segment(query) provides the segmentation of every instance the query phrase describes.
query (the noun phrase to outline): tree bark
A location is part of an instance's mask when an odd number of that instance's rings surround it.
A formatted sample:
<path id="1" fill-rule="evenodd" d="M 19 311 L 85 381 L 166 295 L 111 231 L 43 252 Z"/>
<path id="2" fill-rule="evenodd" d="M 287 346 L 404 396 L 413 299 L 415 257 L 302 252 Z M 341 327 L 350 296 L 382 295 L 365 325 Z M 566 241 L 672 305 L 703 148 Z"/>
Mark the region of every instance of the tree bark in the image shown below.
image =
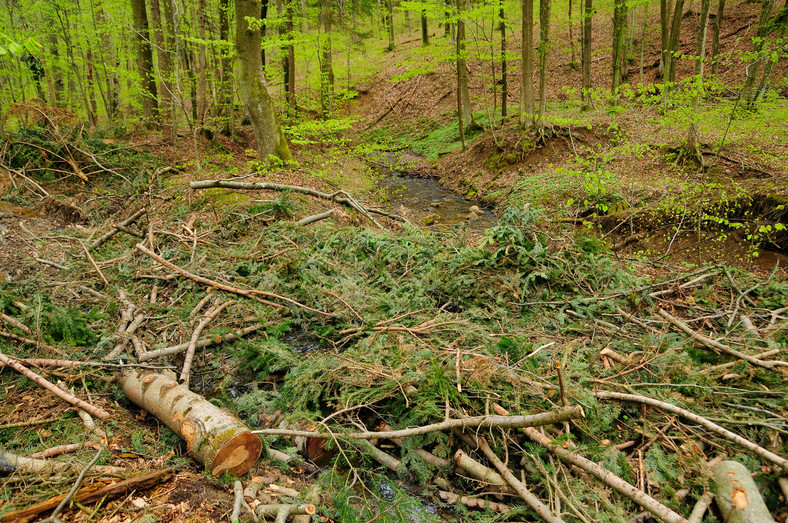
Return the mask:
<path id="1" fill-rule="evenodd" d="M 394 35 L 393 5 L 393 0 L 386 0 L 387 15 L 388 43 L 387 51 L 393 51 L 395 46 Z"/>
<path id="2" fill-rule="evenodd" d="M 462 0 L 457 0 L 457 14 L 458 12 L 456 45 L 457 51 L 457 68 L 458 90 L 458 108 L 460 120 L 460 126 L 463 132 L 474 125 L 472 110 L 470 102 L 468 84 L 468 79 L 465 55 L 465 24 L 462 18 L 463 12 Z"/>
<path id="3" fill-rule="evenodd" d="M 259 51 L 261 44 L 260 29 L 251 28 L 245 17 L 254 18 L 258 15 L 257 3 L 253 0 L 235 0 L 236 26 L 236 46 L 240 69 L 239 80 L 240 92 L 250 117 L 258 148 L 257 159 L 262 162 L 269 162 L 269 155 L 274 155 L 285 161 L 292 157 L 277 118 L 272 100 L 267 90 L 263 76 L 261 57 Z"/>
<path id="4" fill-rule="evenodd" d="M 222 130 L 223 133 L 232 136 L 235 134 L 234 119 L 234 85 L 233 62 L 229 49 L 221 52 L 220 65 L 221 69 L 220 102 L 220 111 L 225 120 Z M 219 7 L 219 39 L 224 42 L 230 44 L 229 29 L 230 4 L 229 0 L 220 0 Z"/>
<path id="5" fill-rule="evenodd" d="M 172 67 L 169 52 L 169 47 L 166 42 L 164 32 L 165 24 L 162 20 L 162 14 L 159 0 L 150 0 L 151 15 L 153 22 L 154 43 L 157 49 L 158 74 L 159 78 L 158 86 L 159 102 L 159 120 L 161 124 L 163 140 L 167 143 L 174 143 L 173 137 L 174 133 L 172 90 L 170 82 L 172 71 Z"/>
<path id="6" fill-rule="evenodd" d="M 582 70 L 581 74 L 582 78 L 581 90 L 582 110 L 590 110 L 592 106 L 591 85 L 591 56 L 592 34 L 593 4 L 593 0 L 585 0 L 584 6 L 583 19 L 582 52 Z"/>
<path id="7" fill-rule="evenodd" d="M 256 463 L 262 450 L 262 442 L 243 423 L 223 409 L 217 407 L 199 395 L 178 384 L 173 378 L 147 371 L 129 370 L 120 375 L 119 385 L 130 400 L 159 419 L 186 440 L 188 454 L 200 463 L 206 466 L 213 476 L 217 477 L 227 471 L 242 476 Z"/>
<path id="8" fill-rule="evenodd" d="M 534 106 L 533 75 L 533 0 L 522 0 L 522 17 L 523 21 L 522 30 L 521 84 L 520 101 L 520 115 L 519 122 L 523 127 L 529 122 L 535 113 Z"/>
<path id="9" fill-rule="evenodd" d="M 665 81 L 665 69 L 669 60 L 668 59 L 668 50 L 670 34 L 670 16 L 672 5 L 671 0 L 660 0 L 660 18 L 661 40 L 661 51 L 659 69 L 659 74 L 663 76 L 663 81 Z"/>
<path id="10" fill-rule="evenodd" d="M 719 45 L 720 29 L 724 12 L 725 0 L 719 0 L 717 13 L 715 17 L 713 28 L 712 47 L 712 51 L 711 62 L 712 60 L 711 75 L 716 76 L 718 71 L 719 51 Z"/>
<path id="11" fill-rule="evenodd" d="M 763 0 L 759 20 L 758 27 L 754 40 L 754 47 L 753 51 L 756 56 L 746 69 L 746 78 L 743 90 L 743 97 L 749 107 L 752 107 L 755 101 L 757 91 L 755 91 L 754 86 L 760 64 L 764 60 L 763 53 L 769 29 L 771 12 L 774 6 L 775 0 Z"/>
<path id="12" fill-rule="evenodd" d="M 506 118 L 507 114 L 508 90 L 507 75 L 506 39 L 506 23 L 503 0 L 499 0 L 499 14 L 500 24 L 499 28 L 501 36 L 501 114 L 502 118 Z"/>
<path id="13" fill-rule="evenodd" d="M 333 0 L 322 0 L 321 7 L 320 17 L 324 33 L 321 39 L 320 48 L 320 65 L 321 77 L 320 82 L 321 88 L 320 93 L 322 118 L 329 118 L 333 111 L 334 77 L 332 58 L 332 39 L 331 35 L 333 16 Z"/>
<path id="14" fill-rule="evenodd" d="M 539 57 L 540 81 L 539 94 L 540 98 L 538 119 L 537 126 L 541 129 L 543 125 L 543 121 L 546 110 L 547 88 L 547 80 L 546 76 L 550 42 L 550 24 L 551 0 L 540 0 L 540 34 Z"/>
<path id="15" fill-rule="evenodd" d="M 705 54 L 709 13 L 711 0 L 701 0 L 701 12 L 697 37 L 696 42 L 696 51 L 694 69 L 694 80 L 696 92 L 693 107 L 693 113 L 691 117 L 691 122 L 689 126 L 686 146 L 702 163 L 703 159 L 698 149 L 699 133 L 697 117 L 703 97 L 703 79 L 705 63 Z"/>
<path id="16" fill-rule="evenodd" d="M 285 89 L 286 101 L 288 109 L 288 117 L 295 118 L 297 114 L 297 109 L 295 91 L 295 48 L 293 43 L 294 37 L 294 21 L 292 0 L 287 0 L 286 5 L 286 14 L 287 20 L 285 25 L 288 38 L 285 73 Z"/>
<path id="17" fill-rule="evenodd" d="M 626 0 L 615 0 L 613 23 L 614 28 L 613 33 L 612 68 L 612 79 L 611 92 L 615 95 L 621 83 L 622 77 L 622 68 L 624 60 L 624 37 L 626 22 L 627 21 L 626 14 L 627 9 L 626 4 Z"/>
<path id="18" fill-rule="evenodd" d="M 421 14 L 421 25 L 422 41 L 422 45 L 426 47 L 429 43 L 428 26 L 427 13 L 425 9 L 422 9 Z"/>
<path id="19" fill-rule="evenodd" d="M 667 60 L 665 64 L 665 71 L 664 78 L 665 82 L 671 83 L 675 82 L 676 75 L 677 59 L 676 54 L 678 49 L 683 11 L 684 0 L 676 0 L 676 2 L 673 14 L 667 50 Z"/>
<path id="20" fill-rule="evenodd" d="M 765 62 L 763 76 L 755 95 L 752 103 L 757 102 L 758 98 L 762 96 L 769 87 L 771 74 L 775 61 L 768 57 L 764 57 Z M 781 11 L 779 11 L 778 17 L 772 21 L 772 26 L 779 28 L 780 32 L 777 38 L 777 42 L 785 42 L 785 38 L 788 31 L 788 0 L 786 0 L 786 3 Z"/>
<path id="21" fill-rule="evenodd" d="M 735 461 L 723 461 L 712 469 L 715 484 L 716 502 L 724 518 L 727 523 L 774 523 L 773 519 L 761 496 L 749 470 L 740 463 Z"/>
<path id="22" fill-rule="evenodd" d="M 205 45 L 206 37 L 207 21 L 206 0 L 198 0 L 197 7 L 197 12 L 199 36 L 201 42 L 197 43 L 196 99 L 197 99 L 195 125 L 199 128 L 203 128 L 209 104 L 208 97 L 208 83 L 207 72 L 208 64 L 206 44 Z"/>

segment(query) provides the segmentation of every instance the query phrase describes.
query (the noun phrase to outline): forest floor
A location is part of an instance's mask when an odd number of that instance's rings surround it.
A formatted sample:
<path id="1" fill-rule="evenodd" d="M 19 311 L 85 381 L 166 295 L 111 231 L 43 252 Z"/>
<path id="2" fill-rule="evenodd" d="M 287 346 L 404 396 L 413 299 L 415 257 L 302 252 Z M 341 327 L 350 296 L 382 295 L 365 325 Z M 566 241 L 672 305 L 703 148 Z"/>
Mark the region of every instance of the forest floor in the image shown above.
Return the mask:
<path id="1" fill-rule="evenodd" d="M 482 236 L 457 228 L 425 226 L 426 210 L 393 206 L 416 227 L 375 214 L 382 228 L 348 207 L 292 192 L 189 188 L 192 181 L 247 176 L 252 133 L 242 126 L 237 140 L 200 141 L 200 171 L 185 135 L 174 148 L 147 134 L 123 138 L 83 133 L 65 119 L 12 133 L 1 152 L 0 197 L 0 352 L 15 358 L 55 358 L 83 363 L 29 361 L 27 367 L 112 416 L 89 429 L 74 407 L 4 366 L 0 375 L 0 450 L 22 456 L 67 444 L 79 446 L 35 472 L 2 470 L 0 517 L 67 492 L 97 449 L 105 449 L 94 467 L 81 486 L 95 489 L 149 471 L 174 470 L 159 484 L 95 502 L 70 504 L 58 517 L 63 521 L 227 521 L 233 507 L 232 474 L 214 478 L 189 457 L 182 438 L 128 400 L 115 383 L 121 365 L 147 364 L 153 372 L 182 371 L 184 353 L 146 360 L 144 353 L 188 342 L 208 307 L 234 300 L 205 330 L 203 340 L 220 342 L 197 350 L 189 388 L 239 416 L 252 429 L 332 430 L 334 441 L 265 435 L 263 458 L 250 470 L 264 485 L 251 504 L 314 503 L 321 521 L 511 521 L 537 518 L 510 483 L 490 476 L 491 457 L 461 438 L 485 436 L 496 454 L 553 512 L 568 521 L 649 521 L 640 505 L 559 457 L 562 448 L 605 468 L 657 500 L 657 511 L 687 517 L 706 492 L 715 492 L 712 468 L 722 457 L 742 462 L 749 471 L 775 520 L 786 522 L 788 409 L 788 281 L 784 272 L 787 235 L 774 226 L 785 222 L 788 193 L 788 122 L 785 98 L 769 99 L 761 112 L 737 113 L 723 91 L 702 119 L 706 171 L 671 161 L 686 131 L 686 121 L 656 105 L 632 100 L 582 113 L 563 91 L 550 92 L 550 133 L 540 148 L 511 120 L 471 138 L 462 152 L 452 116 L 453 72 L 447 63 L 407 80 L 391 81 L 418 44 L 403 36 L 386 69 L 365 81 L 360 97 L 345 109 L 359 119 L 293 127 L 288 130 L 298 166 L 262 169 L 244 179 L 348 192 L 369 208 L 386 207 L 390 199 L 373 167 L 381 162 L 409 175 L 439 177 L 445 186 L 495 211 L 501 220 Z M 508 412 L 517 415 L 553 411 L 567 404 L 583 406 L 584 417 L 543 427 L 559 450 L 516 430 L 442 431 L 362 445 L 342 433 L 424 426 L 450 418 Z M 724 26 L 729 48 L 755 13 L 746 3 Z M 90 244 L 140 209 L 140 218 L 93 250 Z M 455 466 L 459 449 L 485 464 L 485 480 L 473 475 L 473 465 Z M 238 290 L 258 289 L 276 295 L 265 303 L 215 287 L 215 283 Z M 179 274 L 148 256 L 138 244 L 203 280 Z M 253 326 L 261 329 L 234 343 L 221 343 L 221 336 Z M 295 221 L 331 209 L 331 219 L 306 227 Z M 474 101 L 483 102 L 483 87 L 471 63 Z M 128 301 L 142 323 L 129 330 Z M 556 66 L 551 76 L 578 75 L 569 66 Z M 725 519 L 713 505 L 705 521 Z M 594 83 L 605 85 L 601 64 Z"/>

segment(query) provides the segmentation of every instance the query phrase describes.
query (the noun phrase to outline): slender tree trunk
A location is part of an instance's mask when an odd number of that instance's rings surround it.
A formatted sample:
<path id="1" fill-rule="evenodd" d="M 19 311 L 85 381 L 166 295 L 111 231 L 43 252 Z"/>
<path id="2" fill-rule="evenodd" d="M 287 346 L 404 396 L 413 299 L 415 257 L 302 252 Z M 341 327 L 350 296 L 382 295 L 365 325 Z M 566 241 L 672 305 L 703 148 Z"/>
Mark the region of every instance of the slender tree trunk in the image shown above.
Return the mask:
<path id="1" fill-rule="evenodd" d="M 665 80 L 670 83 L 675 82 L 676 76 L 677 59 L 676 54 L 678 50 L 678 46 L 680 37 L 681 22 L 683 15 L 684 0 L 676 0 L 671 25 L 667 51 L 667 61 L 665 65 Z"/>
<path id="2" fill-rule="evenodd" d="M 261 46 L 261 34 L 259 29 L 251 29 L 245 17 L 255 18 L 259 13 L 259 7 L 255 0 L 235 0 L 236 30 L 236 47 L 240 72 L 239 76 L 240 92 L 250 117 L 258 148 L 258 161 L 269 162 L 269 155 L 275 155 L 284 161 L 292 157 L 277 118 L 273 103 L 266 87 L 262 71 L 262 58 L 259 50 Z"/>
<path id="3" fill-rule="evenodd" d="M 164 28 L 159 0 L 149 0 L 154 36 L 153 41 L 156 48 L 158 66 L 159 120 L 162 126 L 162 138 L 167 143 L 173 143 L 174 125 L 172 116 L 173 94 L 170 82 L 172 75 L 172 71 L 169 49 L 165 42 Z"/>
<path id="4" fill-rule="evenodd" d="M 693 107 L 693 113 L 688 132 L 687 143 L 687 148 L 693 152 L 702 161 L 702 156 L 698 150 L 698 140 L 699 142 L 697 117 L 703 96 L 703 80 L 705 61 L 705 51 L 707 35 L 708 20 L 711 0 L 702 0 L 701 7 L 701 12 L 696 42 L 696 51 L 694 69 L 694 79 L 696 92 Z"/>
<path id="5" fill-rule="evenodd" d="M 499 0 L 499 15 L 500 23 L 499 28 L 501 36 L 501 113 L 502 119 L 507 118 L 508 89 L 507 76 L 506 38 L 506 23 L 503 0 Z"/>
<path id="6" fill-rule="evenodd" d="M 260 30 L 261 34 L 261 40 L 265 38 L 266 34 L 267 28 L 266 24 L 269 4 L 269 0 L 261 0 L 260 13 L 261 26 Z M 266 51 L 265 47 L 261 47 L 260 53 L 261 55 L 261 63 L 264 68 L 267 64 L 267 60 Z"/>
<path id="7" fill-rule="evenodd" d="M 646 39 L 646 34 L 649 11 L 649 0 L 646 0 L 646 2 L 643 6 L 643 21 L 640 41 L 639 72 L 639 84 L 644 84 L 644 54 Z"/>
<path id="8" fill-rule="evenodd" d="M 670 33 L 670 17 L 672 5 L 671 0 L 660 0 L 660 18 L 661 40 L 661 51 L 659 70 L 659 74 L 663 76 L 663 81 L 665 81 L 665 69 L 669 61 L 668 56 Z"/>
<path id="9" fill-rule="evenodd" d="M 535 114 L 535 108 L 533 84 L 533 0 L 522 0 L 522 17 L 523 21 L 522 30 L 522 40 L 520 110 L 520 115 L 519 122 L 523 127 L 532 119 Z"/>
<path id="10" fill-rule="evenodd" d="M 87 44 L 88 46 L 86 50 L 86 90 L 87 102 L 89 109 L 88 116 L 90 125 L 95 128 L 98 124 L 98 110 L 95 92 L 94 66 L 92 57 L 92 53 L 88 40 Z"/>
<path id="11" fill-rule="evenodd" d="M 462 93 L 463 89 L 463 81 L 465 69 L 465 62 L 462 56 L 464 50 L 462 49 L 464 32 L 464 24 L 462 20 L 462 9 L 461 0 L 457 0 L 456 4 L 458 17 L 457 26 L 456 53 L 457 52 L 457 99 L 458 121 L 458 127 L 463 151 L 466 147 L 465 132 L 465 121 L 464 114 L 466 107 L 464 106 Z M 467 87 L 467 78 L 465 83 Z"/>
<path id="12" fill-rule="evenodd" d="M 749 107 L 753 106 L 757 96 L 757 92 L 754 88 L 755 82 L 761 62 L 766 59 L 763 52 L 769 30 L 771 13 L 776 0 L 763 0 L 762 3 L 758 27 L 754 40 L 754 47 L 755 59 L 746 67 L 746 78 L 743 90 L 743 98 Z"/>
<path id="13" fill-rule="evenodd" d="M 387 51 L 393 51 L 395 47 L 394 34 L 393 2 L 393 0 L 386 0 L 386 4 L 388 16 L 387 20 L 388 36 L 388 44 Z"/>
<path id="14" fill-rule="evenodd" d="M 573 69 L 577 70 L 576 56 L 575 51 L 575 42 L 573 28 L 573 0 L 568 0 L 568 11 L 569 33 L 570 52 L 571 54 L 570 61 L 570 65 Z"/>
<path id="15" fill-rule="evenodd" d="M 235 135 L 234 118 L 234 87 L 233 63 L 230 51 L 222 51 L 220 60 L 221 74 L 221 84 L 220 88 L 221 96 L 221 114 L 227 120 L 223 127 L 222 132 L 231 136 Z M 229 30 L 230 0 L 220 0 L 219 9 L 219 39 L 224 42 L 230 43 Z"/>
<path id="16" fill-rule="evenodd" d="M 611 92 L 615 95 L 621 83 L 622 77 L 622 65 L 624 61 L 624 30 L 627 21 L 626 12 L 626 0 L 615 0 L 613 23 L 613 39 L 612 62 L 612 81 Z"/>
<path id="17" fill-rule="evenodd" d="M 786 0 L 785 6 L 783 8 L 779 13 L 777 18 L 772 21 L 772 26 L 779 28 L 779 32 L 777 40 L 779 42 L 785 42 L 786 35 L 788 34 L 788 0 Z M 765 92 L 769 87 L 771 74 L 775 61 L 765 57 L 765 62 L 763 76 L 755 95 L 753 103 L 757 102 L 758 98 L 763 96 Z"/>
<path id="18" fill-rule="evenodd" d="M 333 100 L 334 78 L 332 59 L 332 40 L 331 35 L 333 12 L 332 0 L 322 0 L 321 5 L 321 12 L 320 16 L 323 27 L 323 33 L 321 41 L 320 71 L 321 73 L 321 108 L 323 118 L 329 118 L 333 111 Z"/>
<path id="19" fill-rule="evenodd" d="M 718 71 L 719 51 L 719 47 L 720 29 L 724 12 L 725 0 L 719 0 L 718 7 L 713 26 L 712 47 L 712 55 L 711 60 L 712 64 L 711 69 L 711 75 L 716 76 Z"/>
<path id="20" fill-rule="evenodd" d="M 286 92 L 286 100 L 288 108 L 288 116 L 292 118 L 296 118 L 297 110 L 295 88 L 295 49 L 293 41 L 294 39 L 294 21 L 292 0 L 287 0 L 286 13 L 287 18 L 286 27 L 288 34 L 287 56 L 286 79 L 287 77 Z"/>
<path id="21" fill-rule="evenodd" d="M 592 27 L 593 9 L 592 0 L 584 0 L 583 20 L 582 63 L 582 81 L 581 90 L 582 110 L 590 110 L 592 106 L 591 85 L 591 56 L 592 34 Z"/>
<path id="22" fill-rule="evenodd" d="M 549 37 L 550 25 L 551 0 L 540 0 L 540 36 L 539 55 L 540 83 L 539 94 L 540 98 L 538 120 L 535 124 L 541 129 L 543 126 L 543 121 L 546 110 L 547 88 L 547 79 L 546 75 L 550 43 Z"/>
<path id="23" fill-rule="evenodd" d="M 462 112 L 463 121 L 465 125 L 465 130 L 475 125 L 473 118 L 469 95 L 468 80 L 465 53 L 465 24 L 462 18 L 463 14 L 462 3 L 465 0 L 457 0 L 457 10 L 458 14 L 457 29 L 457 45 L 458 91 Z"/>
<path id="24" fill-rule="evenodd" d="M 101 62 L 105 78 L 105 105 L 108 117 L 110 121 L 115 119 L 119 104 L 119 82 L 117 72 L 118 65 L 115 48 L 111 38 L 105 11 L 102 7 L 96 8 L 91 0 L 91 10 L 101 44 L 99 47 L 99 59 Z"/>
<path id="25" fill-rule="evenodd" d="M 206 44 L 202 43 L 206 41 L 207 25 L 206 17 L 207 13 L 205 0 L 198 0 L 197 5 L 197 13 L 199 35 L 201 42 L 196 44 L 197 48 L 196 94 L 197 100 L 196 126 L 201 129 L 204 125 L 209 103 L 208 100 L 208 84 L 207 73 L 208 65 Z"/>
<path id="26" fill-rule="evenodd" d="M 425 47 L 429 45 L 428 25 L 427 14 L 426 9 L 422 9 L 421 14 L 421 22 L 422 44 Z"/>
<path id="27" fill-rule="evenodd" d="M 150 124 L 158 120 L 157 102 L 158 98 L 156 84 L 153 72 L 153 57 L 150 42 L 150 35 L 145 0 L 131 0 L 133 14 L 135 39 L 137 50 L 137 67 L 141 84 L 141 99 L 144 119 Z"/>

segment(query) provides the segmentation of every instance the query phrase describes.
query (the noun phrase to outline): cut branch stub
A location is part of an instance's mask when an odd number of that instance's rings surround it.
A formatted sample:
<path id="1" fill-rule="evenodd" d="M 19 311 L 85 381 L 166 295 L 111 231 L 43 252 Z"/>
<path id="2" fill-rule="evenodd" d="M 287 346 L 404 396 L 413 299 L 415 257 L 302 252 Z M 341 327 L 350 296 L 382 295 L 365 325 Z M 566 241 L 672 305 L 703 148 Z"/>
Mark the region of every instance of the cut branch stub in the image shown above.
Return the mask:
<path id="1" fill-rule="evenodd" d="M 123 391 L 130 400 L 155 416 L 186 440 L 189 455 L 197 461 L 208 467 L 212 475 L 216 477 L 227 471 L 240 475 L 246 473 L 258 460 L 262 450 L 261 440 L 255 435 L 239 420 L 223 409 L 217 407 L 199 395 L 178 384 L 175 379 L 161 374 L 136 369 L 123 372 L 119 379 L 119 383 Z"/>

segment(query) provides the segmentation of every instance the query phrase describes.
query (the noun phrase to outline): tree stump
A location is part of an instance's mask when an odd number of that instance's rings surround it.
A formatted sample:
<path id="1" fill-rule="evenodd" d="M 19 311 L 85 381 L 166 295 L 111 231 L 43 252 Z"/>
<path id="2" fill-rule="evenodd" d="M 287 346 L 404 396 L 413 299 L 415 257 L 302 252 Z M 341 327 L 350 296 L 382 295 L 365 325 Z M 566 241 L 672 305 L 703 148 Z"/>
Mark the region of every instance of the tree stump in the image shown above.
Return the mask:
<path id="1" fill-rule="evenodd" d="M 152 372 L 137 369 L 124 371 L 119 379 L 120 386 L 129 399 L 160 420 L 186 440 L 188 453 L 192 458 L 209 468 L 215 478 L 227 471 L 242 475 L 250 470 L 259 458 L 262 450 L 261 440 L 240 421 L 224 409 L 217 407 L 201 396 L 178 384 L 174 378 Z"/>

